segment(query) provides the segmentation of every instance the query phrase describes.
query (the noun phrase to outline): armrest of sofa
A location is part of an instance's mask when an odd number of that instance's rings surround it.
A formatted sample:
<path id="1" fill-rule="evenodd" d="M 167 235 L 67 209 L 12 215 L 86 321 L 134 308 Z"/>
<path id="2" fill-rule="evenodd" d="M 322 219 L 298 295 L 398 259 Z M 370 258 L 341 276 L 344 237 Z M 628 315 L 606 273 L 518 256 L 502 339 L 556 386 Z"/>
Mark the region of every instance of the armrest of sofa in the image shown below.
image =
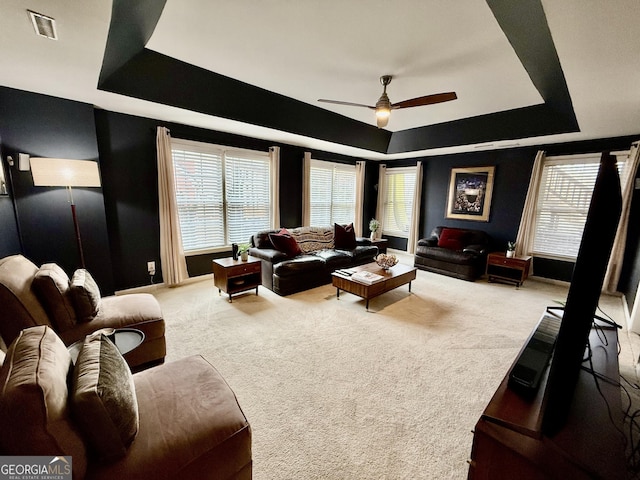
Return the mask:
<path id="1" fill-rule="evenodd" d="M 371 245 L 372 243 L 369 237 L 356 237 L 356 246 L 364 246 Z"/>
<path id="2" fill-rule="evenodd" d="M 438 245 L 438 238 L 436 236 L 432 236 L 418 240 L 418 246 L 421 246 L 434 247 Z"/>
<path id="3" fill-rule="evenodd" d="M 487 246 L 485 245 L 475 244 L 471 244 L 464 247 L 463 252 L 476 254 L 477 256 L 484 255 L 486 252 Z"/>
<path id="4" fill-rule="evenodd" d="M 252 256 L 275 264 L 280 262 L 292 258 L 280 251 L 275 249 L 263 248 L 251 247 L 249 250 L 249 254 Z"/>

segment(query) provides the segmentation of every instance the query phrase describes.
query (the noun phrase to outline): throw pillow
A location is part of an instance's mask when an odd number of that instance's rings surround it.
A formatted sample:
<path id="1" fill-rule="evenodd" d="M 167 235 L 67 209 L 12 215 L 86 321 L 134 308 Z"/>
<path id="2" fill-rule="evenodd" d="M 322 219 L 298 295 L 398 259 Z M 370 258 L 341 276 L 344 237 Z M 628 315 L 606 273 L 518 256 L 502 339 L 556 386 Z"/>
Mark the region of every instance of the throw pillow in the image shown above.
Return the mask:
<path id="1" fill-rule="evenodd" d="M 344 226 L 336 223 L 334 227 L 334 241 L 336 249 L 351 250 L 356 249 L 356 240 L 355 231 L 353 227 L 353 223 Z"/>
<path id="2" fill-rule="evenodd" d="M 79 269 L 75 271 L 71 280 L 70 291 L 73 301 L 78 321 L 87 321 L 93 319 L 97 314 L 100 306 L 101 296 L 99 288 L 90 273 L 84 269 Z"/>
<path id="3" fill-rule="evenodd" d="M 463 249 L 466 243 L 467 232 L 462 230 L 456 229 L 443 228 L 440 235 L 438 242 L 438 247 L 440 247 L 458 251 Z"/>
<path id="4" fill-rule="evenodd" d="M 55 328 L 60 332 L 67 330 L 76 325 L 76 315 L 70 291 L 70 282 L 69 278 L 62 268 L 54 263 L 48 263 L 42 265 L 36 273 L 32 282 L 32 287 L 39 300 L 43 305 Z"/>
<path id="5" fill-rule="evenodd" d="M 71 358 L 64 343 L 51 328 L 43 325 L 22 330 L 8 348 L 6 359 L 0 371 L 0 447 L 4 455 L 60 455 L 72 457 L 73 479 L 84 478 L 87 462 L 85 445 L 82 438 L 71 420 L 68 398 L 68 379 L 71 366 Z"/>
<path id="6" fill-rule="evenodd" d="M 76 361 L 73 378 L 72 403 L 74 416 L 89 445 L 102 461 L 113 461 L 125 455 L 128 448 L 138 432 L 139 422 L 138 406 L 132 374 L 126 362 L 114 344 L 101 332 L 86 337 Z"/>
<path id="7" fill-rule="evenodd" d="M 291 257 L 294 257 L 302 253 L 302 252 L 296 240 L 291 235 L 281 232 L 288 230 L 282 229 L 279 233 L 275 234 L 269 234 L 269 238 L 276 249 L 282 252 Z"/>

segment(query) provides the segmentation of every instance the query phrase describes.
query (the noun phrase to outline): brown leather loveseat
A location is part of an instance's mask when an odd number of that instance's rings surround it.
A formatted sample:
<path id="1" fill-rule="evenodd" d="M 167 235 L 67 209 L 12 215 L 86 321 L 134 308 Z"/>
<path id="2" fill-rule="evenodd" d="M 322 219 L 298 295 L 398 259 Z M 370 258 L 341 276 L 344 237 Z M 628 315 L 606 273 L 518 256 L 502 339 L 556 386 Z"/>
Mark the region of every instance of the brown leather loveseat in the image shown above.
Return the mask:
<path id="1" fill-rule="evenodd" d="M 490 236 L 484 231 L 473 229 L 465 229 L 440 226 L 434 228 L 429 236 L 418 241 L 414 259 L 414 266 L 421 269 L 462 279 L 472 281 L 483 275 L 486 267 L 486 258 L 491 242 Z"/>

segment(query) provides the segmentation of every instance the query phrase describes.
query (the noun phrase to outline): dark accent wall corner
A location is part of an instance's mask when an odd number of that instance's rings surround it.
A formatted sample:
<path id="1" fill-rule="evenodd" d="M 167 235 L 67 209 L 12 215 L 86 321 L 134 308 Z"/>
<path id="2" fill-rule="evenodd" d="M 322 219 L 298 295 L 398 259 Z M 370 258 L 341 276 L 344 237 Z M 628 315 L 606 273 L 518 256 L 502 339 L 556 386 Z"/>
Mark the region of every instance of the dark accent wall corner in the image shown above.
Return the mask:
<path id="1" fill-rule="evenodd" d="M 8 88 L 0 86 L 0 103 L 3 113 L 0 117 L 0 134 L 3 144 L 3 155 L 11 155 L 17 158 L 17 153 L 22 152 L 32 156 L 92 160 L 98 160 L 97 143 L 92 105 Z M 22 253 L 36 264 L 55 261 L 71 276 L 80 265 L 68 197 L 64 188 L 34 187 L 30 172 L 19 171 L 16 164 L 11 169 L 13 194 L 15 201 L 18 222 L 17 227 L 22 237 Z M 101 188 L 73 189 L 87 268 L 95 278 L 103 293 L 108 294 L 114 291 L 104 206 Z M 10 239 L 11 249 L 15 254 L 15 239 Z M 1 207 L 5 217 L 8 207 Z"/>

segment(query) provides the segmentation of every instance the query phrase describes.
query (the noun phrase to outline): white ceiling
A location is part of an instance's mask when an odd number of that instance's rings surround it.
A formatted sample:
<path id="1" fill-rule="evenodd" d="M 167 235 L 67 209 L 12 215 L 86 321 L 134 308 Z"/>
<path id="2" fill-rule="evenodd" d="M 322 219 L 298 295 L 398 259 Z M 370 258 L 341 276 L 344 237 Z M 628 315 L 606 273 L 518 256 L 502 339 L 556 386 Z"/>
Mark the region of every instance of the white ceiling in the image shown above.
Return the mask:
<path id="1" fill-rule="evenodd" d="M 396 131 L 543 103 L 486 3 L 481 0 L 394 0 L 272 0 L 267 2 L 256 0 L 168 0 L 147 48 L 265 89 L 374 125 L 375 119 L 370 109 L 317 103 L 318 97 L 374 105 L 382 90 L 378 77 L 386 73 L 395 76 L 387 91 L 392 102 L 439 92 L 456 91 L 458 100 L 441 104 L 393 111 L 387 130 Z M 576 133 L 391 155 L 386 155 L 135 99 L 96 89 L 111 16 L 111 0 L 4 0 L 0 5 L 0 85 L 86 102 L 105 109 L 372 159 L 390 159 L 491 148 L 640 134 L 640 0 L 543 0 L 543 5 L 581 131 Z M 27 13 L 28 8 L 56 19 L 59 41 L 52 41 L 35 35 Z"/>

